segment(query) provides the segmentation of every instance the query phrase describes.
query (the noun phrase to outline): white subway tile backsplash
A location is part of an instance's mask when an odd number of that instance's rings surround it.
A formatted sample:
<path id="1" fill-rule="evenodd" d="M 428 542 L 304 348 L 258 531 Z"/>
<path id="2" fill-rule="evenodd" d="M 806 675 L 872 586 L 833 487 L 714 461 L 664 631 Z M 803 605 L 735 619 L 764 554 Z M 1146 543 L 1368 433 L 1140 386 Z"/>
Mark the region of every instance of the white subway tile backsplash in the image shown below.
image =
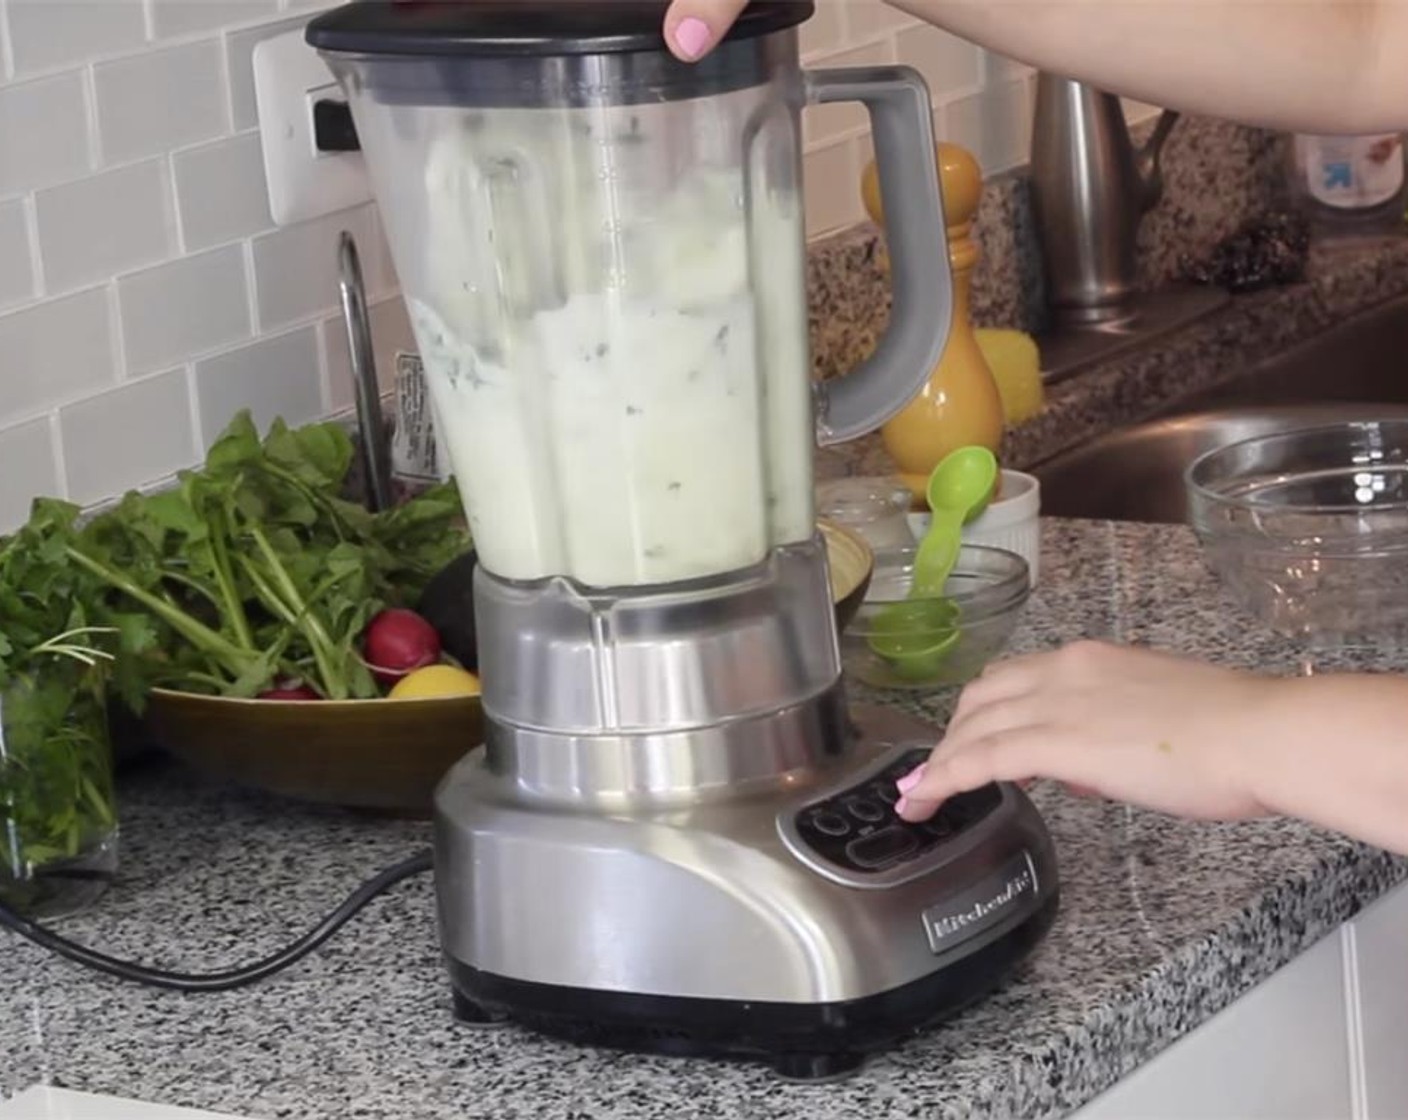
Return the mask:
<path id="1" fill-rule="evenodd" d="M 194 250 L 219 244 L 266 230 L 272 226 L 259 134 L 249 133 L 179 152 L 172 157 L 181 227 L 186 248 Z"/>
<path id="2" fill-rule="evenodd" d="M 396 355 L 398 351 L 415 353 L 416 347 L 404 301 L 398 296 L 369 306 L 369 323 L 372 339 L 373 356 L 379 385 L 383 391 L 389 391 L 394 387 Z M 328 373 L 328 405 L 333 412 L 341 412 L 353 406 L 355 400 L 345 323 L 341 316 L 323 321 L 322 325 Z"/>
<path id="3" fill-rule="evenodd" d="M 278 8 L 276 0 L 152 0 L 153 30 L 156 36 L 163 38 L 200 32 L 249 22 L 275 13 Z"/>
<path id="4" fill-rule="evenodd" d="M 303 15 L 253 27 L 225 33 L 225 51 L 234 129 L 240 131 L 257 126 L 257 111 L 252 68 L 252 54 L 256 44 L 268 38 L 304 27 L 309 17 Z"/>
<path id="5" fill-rule="evenodd" d="M 980 52 L 983 60 L 983 83 L 989 86 L 1008 81 L 1022 79 L 1034 73 L 1033 68 L 1025 64 L 997 53 L 984 50 Z"/>
<path id="6" fill-rule="evenodd" d="M 4 0 L 0 0 L 0 81 L 8 80 L 13 74 L 12 52 L 10 46 L 7 23 L 4 13 Z"/>
<path id="7" fill-rule="evenodd" d="M 847 140 L 808 153 L 804 158 L 806 228 L 809 238 L 849 226 L 861 220 L 864 214 L 860 197 L 859 172 L 854 142 Z"/>
<path id="8" fill-rule="evenodd" d="M 62 408 L 58 416 L 68 494 L 72 501 L 87 505 L 171 474 L 196 462 L 196 455 L 186 370 L 179 369 L 126 384 Z"/>
<path id="9" fill-rule="evenodd" d="M 254 239 L 253 254 L 259 323 L 261 331 L 288 325 L 331 310 L 339 304 L 338 249 L 340 231 L 350 230 L 357 244 L 366 289 L 370 292 L 383 291 L 381 251 L 371 207 L 365 206 L 271 232 Z"/>
<path id="10" fill-rule="evenodd" d="M 54 292 L 69 290 L 166 257 L 173 248 L 172 213 L 165 159 L 131 165 L 37 192 L 35 202 L 40 252 L 47 291 Z"/>
<path id="11" fill-rule="evenodd" d="M 16 193 L 84 174 L 88 170 L 87 111 L 81 73 L 71 72 L 0 88 L 0 195 Z"/>
<path id="12" fill-rule="evenodd" d="M 32 264 L 25 204 L 20 199 L 0 203 L 0 309 L 29 300 L 34 295 L 35 279 Z"/>
<path id="13" fill-rule="evenodd" d="M 845 0 L 842 6 L 847 40 L 852 43 L 860 43 L 917 23 L 915 18 L 882 0 Z"/>
<path id="14" fill-rule="evenodd" d="M 129 375 L 164 369 L 197 354 L 208 352 L 244 339 L 251 334 L 243 253 L 238 244 L 173 261 L 119 278 L 118 291 L 124 346 Z"/>
<path id="15" fill-rule="evenodd" d="M 803 112 L 804 137 L 809 144 L 820 144 L 865 128 L 869 122 L 865 107 L 855 102 L 839 102 L 820 105 L 810 105 Z M 890 42 L 880 42 L 832 54 L 816 59 L 813 65 L 838 68 L 885 65 L 894 61 Z"/>
<path id="16" fill-rule="evenodd" d="M 1031 79 L 1019 79 L 955 101 L 946 107 L 947 139 L 968 149 L 977 159 L 985 175 L 991 175 L 1024 164 L 1030 156 L 1034 85 Z"/>
<path id="17" fill-rule="evenodd" d="M 1135 125 L 1160 114 L 1161 110 L 1155 106 L 1128 98 L 1122 98 L 1121 105 L 1126 121 L 1131 125 Z"/>
<path id="18" fill-rule="evenodd" d="M 230 352 L 202 360 L 195 365 L 202 444 L 207 447 L 240 409 L 249 408 L 261 433 L 277 416 L 294 426 L 314 420 L 323 412 L 321 393 L 316 326 L 308 326 L 285 334 L 269 337 Z"/>
<path id="19" fill-rule="evenodd" d="M 0 430 L 0 503 L 0 534 L 12 531 L 28 519 L 33 498 L 37 496 L 61 496 L 55 465 L 53 443 L 48 418 L 43 417 Z"/>
<path id="20" fill-rule="evenodd" d="M 375 254 L 369 254 L 363 250 L 362 267 L 368 273 L 365 279 L 369 298 L 376 299 L 388 294 L 399 292 L 400 285 L 389 243 L 386 236 L 385 225 L 377 208 L 373 206 L 370 211 L 375 231 Z"/>
<path id="21" fill-rule="evenodd" d="M 799 49 L 804 59 L 810 60 L 813 56 L 834 50 L 842 45 L 844 30 L 841 13 L 841 7 L 845 0 L 819 0 L 812 17 L 801 26 L 799 33 Z"/>
<path id="22" fill-rule="evenodd" d="M 58 299 L 46 301 L 0 316 L 0 423 L 100 390 L 113 383 L 115 377 L 107 296 L 102 289 L 94 289 Z"/>
<path id="23" fill-rule="evenodd" d="M 937 101 L 945 100 L 954 95 L 970 93 L 979 87 L 981 55 L 977 46 L 930 25 L 922 24 L 900 31 L 896 37 L 897 59 L 903 64 L 915 67 L 924 75 L 932 96 Z"/>
<path id="24" fill-rule="evenodd" d="M 119 53 L 141 45 L 145 42 L 145 23 L 142 0 L 8 0 L 7 14 L 15 71 L 22 74 L 83 62 L 93 57 Z"/>
<path id="25" fill-rule="evenodd" d="M 124 162 L 212 138 L 227 131 L 222 54 L 216 39 L 144 53 L 96 66 L 94 72 L 101 151 L 106 163 Z"/>

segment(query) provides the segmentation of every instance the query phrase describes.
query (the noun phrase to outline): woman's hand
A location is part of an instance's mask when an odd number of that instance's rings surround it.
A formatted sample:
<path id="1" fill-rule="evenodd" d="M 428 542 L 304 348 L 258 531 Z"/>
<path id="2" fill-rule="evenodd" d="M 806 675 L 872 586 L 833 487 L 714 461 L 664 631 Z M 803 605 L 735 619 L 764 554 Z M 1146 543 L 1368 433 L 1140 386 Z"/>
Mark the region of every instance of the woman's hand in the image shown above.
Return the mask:
<path id="1" fill-rule="evenodd" d="M 672 0 L 665 18 L 665 38 L 672 52 L 683 61 L 697 61 L 714 48 L 732 25 L 746 5 L 747 0 Z"/>
<path id="2" fill-rule="evenodd" d="M 927 762 L 900 782 L 899 814 L 911 821 L 927 819 L 948 796 L 997 780 L 1056 779 L 1082 790 L 1177 815 L 1207 819 L 1236 819 L 1268 813 L 1252 791 L 1257 772 L 1253 748 L 1275 735 L 1286 718 L 1281 698 L 1287 682 L 1145 651 L 1084 641 L 1059 651 L 997 663 L 963 692 L 943 740 Z"/>

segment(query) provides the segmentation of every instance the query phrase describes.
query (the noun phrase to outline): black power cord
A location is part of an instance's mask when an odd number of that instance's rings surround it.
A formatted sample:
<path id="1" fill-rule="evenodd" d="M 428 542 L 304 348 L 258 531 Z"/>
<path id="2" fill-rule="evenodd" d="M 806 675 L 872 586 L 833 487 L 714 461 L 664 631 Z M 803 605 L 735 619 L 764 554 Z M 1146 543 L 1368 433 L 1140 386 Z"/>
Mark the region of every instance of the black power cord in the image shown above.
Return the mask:
<path id="1" fill-rule="evenodd" d="M 0 927 L 8 928 L 36 944 L 75 962 L 125 980 L 180 992 L 211 992 L 228 990 L 257 982 L 293 964 L 319 947 L 374 898 L 399 882 L 432 869 L 432 852 L 425 850 L 384 870 L 354 890 L 340 906 L 299 939 L 271 956 L 244 966 L 203 974 L 187 974 L 163 970 L 117 959 L 59 936 L 0 903 Z"/>

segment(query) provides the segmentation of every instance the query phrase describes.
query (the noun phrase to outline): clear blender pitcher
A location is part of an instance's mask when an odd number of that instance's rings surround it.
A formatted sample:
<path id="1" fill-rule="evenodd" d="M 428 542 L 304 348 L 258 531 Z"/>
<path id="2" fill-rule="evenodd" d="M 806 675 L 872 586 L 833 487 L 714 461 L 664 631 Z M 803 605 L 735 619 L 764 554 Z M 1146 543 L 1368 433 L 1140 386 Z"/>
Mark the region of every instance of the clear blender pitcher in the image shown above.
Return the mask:
<path id="1" fill-rule="evenodd" d="M 532 580 L 557 575 L 597 588 L 659 584 L 735 571 L 761 562 L 770 550 L 814 535 L 812 447 L 854 437 L 878 426 L 911 398 L 940 356 L 948 328 L 949 279 L 926 88 L 916 73 L 899 68 L 805 73 L 799 68 L 795 27 L 812 13 L 809 1 L 751 4 L 720 47 L 698 64 L 679 63 L 663 49 L 663 3 L 354 2 L 314 20 L 308 32 L 347 91 L 425 368 L 439 438 L 462 490 L 481 564 L 503 580 Z M 813 387 L 808 348 L 800 112 L 805 102 L 863 100 L 872 115 L 886 214 L 894 214 L 892 323 L 871 360 L 844 378 Z"/>

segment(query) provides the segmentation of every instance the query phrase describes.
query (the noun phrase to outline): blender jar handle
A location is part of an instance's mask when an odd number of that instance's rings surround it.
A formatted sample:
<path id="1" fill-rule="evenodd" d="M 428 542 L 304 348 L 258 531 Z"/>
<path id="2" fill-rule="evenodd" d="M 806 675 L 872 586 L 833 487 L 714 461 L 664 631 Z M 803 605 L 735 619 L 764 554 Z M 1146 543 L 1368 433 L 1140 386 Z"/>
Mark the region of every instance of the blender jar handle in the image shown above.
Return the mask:
<path id="1" fill-rule="evenodd" d="M 881 426 L 920 392 L 944 352 L 952 317 L 952 287 L 945 222 L 936 167 L 929 91 L 921 75 L 910 67 L 889 66 L 808 71 L 805 75 L 810 103 L 857 101 L 865 105 L 871 120 L 892 277 L 892 304 L 889 325 L 872 354 L 851 372 L 816 385 L 818 442 L 824 446 L 856 438 Z"/>

